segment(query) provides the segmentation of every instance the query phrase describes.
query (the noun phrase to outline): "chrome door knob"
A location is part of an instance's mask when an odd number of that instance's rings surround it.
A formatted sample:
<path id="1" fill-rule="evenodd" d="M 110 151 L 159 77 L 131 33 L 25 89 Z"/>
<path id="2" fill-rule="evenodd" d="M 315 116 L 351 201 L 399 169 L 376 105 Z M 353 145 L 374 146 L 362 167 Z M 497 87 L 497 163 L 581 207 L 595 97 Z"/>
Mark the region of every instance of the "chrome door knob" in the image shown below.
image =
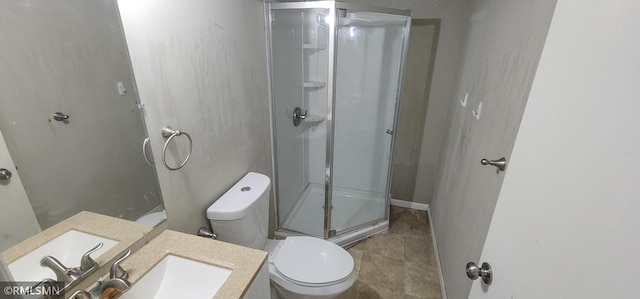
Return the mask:
<path id="1" fill-rule="evenodd" d="M 492 281 L 492 270 L 490 264 L 485 261 L 480 268 L 473 262 L 469 262 L 466 266 L 466 274 L 471 280 L 475 280 L 481 277 L 483 282 L 488 285 L 491 285 Z"/>
<path id="2" fill-rule="evenodd" d="M 486 262 L 482 263 L 482 267 L 478 268 L 477 264 L 473 262 L 469 262 L 467 265 L 467 275 L 471 280 L 475 280 L 482 276 L 482 281 L 488 285 L 490 285 L 493 280 L 493 273 L 491 270 L 491 265 Z"/>
<path id="3" fill-rule="evenodd" d="M 0 168 L 0 181 L 9 181 L 12 175 L 12 174 L 9 170 L 2 168 Z"/>

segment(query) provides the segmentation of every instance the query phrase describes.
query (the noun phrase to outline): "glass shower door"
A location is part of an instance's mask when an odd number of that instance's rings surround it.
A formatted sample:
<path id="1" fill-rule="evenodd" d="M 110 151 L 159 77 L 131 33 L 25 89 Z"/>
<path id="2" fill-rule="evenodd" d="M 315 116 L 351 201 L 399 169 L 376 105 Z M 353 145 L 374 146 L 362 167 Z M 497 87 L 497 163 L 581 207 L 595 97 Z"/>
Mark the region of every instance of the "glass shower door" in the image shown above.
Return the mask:
<path id="1" fill-rule="evenodd" d="M 272 118 L 274 141 L 278 227 L 286 235 L 292 232 L 326 238 L 338 236 L 376 223 L 377 232 L 383 230 L 388 213 L 390 172 L 394 130 L 410 19 L 410 12 L 330 1 L 269 3 L 269 28 L 272 106 Z M 359 239 L 349 234 L 337 242 Z"/>
<path id="2" fill-rule="evenodd" d="M 404 56 L 408 34 L 410 18 L 406 16 L 366 12 L 349 12 L 344 16 L 340 17 L 337 30 L 336 90 L 334 103 L 333 156 L 331 196 L 332 205 L 331 220 L 331 231 L 339 235 L 362 226 L 385 220 L 388 207 L 393 138 L 404 63 Z"/>
<path id="3" fill-rule="evenodd" d="M 272 101 L 276 165 L 276 186 L 278 218 L 279 226 L 287 230 L 319 237 L 323 237 L 324 221 L 323 205 L 325 197 L 326 149 L 327 127 L 326 123 L 327 105 L 327 72 L 330 30 L 327 21 L 330 8 L 301 8 L 306 4 L 293 4 L 299 7 L 293 8 L 285 5 L 282 9 L 274 8 L 278 5 L 273 3 L 270 12 L 270 40 Z"/>

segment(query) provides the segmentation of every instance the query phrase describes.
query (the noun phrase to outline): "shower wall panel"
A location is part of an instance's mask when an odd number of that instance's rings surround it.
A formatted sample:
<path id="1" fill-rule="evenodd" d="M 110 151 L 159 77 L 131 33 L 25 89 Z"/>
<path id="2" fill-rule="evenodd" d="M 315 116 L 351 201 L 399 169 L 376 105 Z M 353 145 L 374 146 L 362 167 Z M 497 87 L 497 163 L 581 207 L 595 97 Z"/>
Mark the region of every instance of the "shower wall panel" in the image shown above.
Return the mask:
<path id="1" fill-rule="evenodd" d="M 310 118 L 314 118 L 318 121 L 312 121 L 304 122 L 307 151 L 308 155 L 306 161 L 308 169 L 309 183 L 324 185 L 325 181 L 327 129 L 326 121 L 324 119 L 327 113 L 327 88 L 305 88 L 305 95 L 307 112 Z M 328 44 L 328 28 L 318 23 L 318 15 L 328 14 L 322 10 L 311 10 L 311 12 L 305 15 L 306 19 L 305 42 L 310 47 L 318 47 L 318 49 L 307 49 L 305 60 L 305 81 L 310 82 L 326 82 L 328 75 L 328 53 L 329 49 L 326 48 Z"/>

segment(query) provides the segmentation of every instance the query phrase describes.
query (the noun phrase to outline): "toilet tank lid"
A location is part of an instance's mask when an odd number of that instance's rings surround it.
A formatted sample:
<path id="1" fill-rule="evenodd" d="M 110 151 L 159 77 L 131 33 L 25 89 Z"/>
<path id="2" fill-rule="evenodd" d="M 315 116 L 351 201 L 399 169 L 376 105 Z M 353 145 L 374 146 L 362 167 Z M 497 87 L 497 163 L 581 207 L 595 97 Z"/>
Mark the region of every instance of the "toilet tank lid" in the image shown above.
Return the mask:
<path id="1" fill-rule="evenodd" d="M 211 220 L 233 220 L 241 218 L 249 214 L 252 206 L 270 190 L 270 178 L 262 174 L 253 172 L 249 172 L 239 181 L 224 194 L 207 209 L 207 217 Z M 264 198 L 268 199 L 268 195 Z"/>

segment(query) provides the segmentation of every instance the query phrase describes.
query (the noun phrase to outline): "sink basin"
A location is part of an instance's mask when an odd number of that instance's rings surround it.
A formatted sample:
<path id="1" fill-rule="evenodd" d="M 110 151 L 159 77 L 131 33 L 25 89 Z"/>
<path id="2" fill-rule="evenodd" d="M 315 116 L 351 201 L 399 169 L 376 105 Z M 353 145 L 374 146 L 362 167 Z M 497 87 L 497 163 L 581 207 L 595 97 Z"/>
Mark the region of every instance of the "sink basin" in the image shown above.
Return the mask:
<path id="1" fill-rule="evenodd" d="M 55 273 L 51 269 L 40 266 L 40 260 L 45 256 L 49 255 L 54 257 L 67 267 L 76 267 L 80 266 L 81 257 L 85 253 L 96 246 L 100 241 L 104 244 L 102 248 L 90 255 L 94 259 L 103 254 L 120 242 L 113 240 L 74 230 L 71 230 L 50 241 L 11 263 L 7 265 L 16 281 L 39 281 L 47 278 L 56 279 Z"/>
<path id="2" fill-rule="evenodd" d="M 158 299 L 163 299 L 188 298 L 193 299 L 204 298 L 209 299 L 214 296 L 232 272 L 231 270 L 210 265 L 179 257 L 173 255 L 169 255 L 164 258 L 126 292 L 119 298 L 124 299 L 137 299 L 141 298 Z"/>

